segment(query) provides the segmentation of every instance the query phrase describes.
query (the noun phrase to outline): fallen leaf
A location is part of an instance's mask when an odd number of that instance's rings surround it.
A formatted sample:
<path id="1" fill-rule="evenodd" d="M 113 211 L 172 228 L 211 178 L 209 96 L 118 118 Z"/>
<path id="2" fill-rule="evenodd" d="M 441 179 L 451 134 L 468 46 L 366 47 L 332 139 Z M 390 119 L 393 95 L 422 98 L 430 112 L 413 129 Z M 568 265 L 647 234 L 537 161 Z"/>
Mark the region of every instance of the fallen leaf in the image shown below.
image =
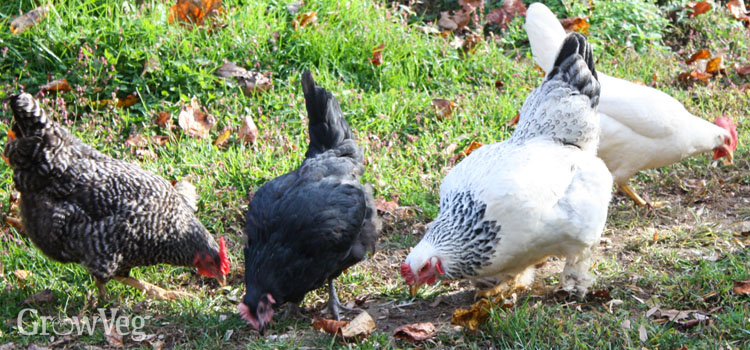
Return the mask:
<path id="1" fill-rule="evenodd" d="M 467 156 L 473 152 L 475 150 L 483 146 L 483 144 L 479 142 L 475 141 L 473 141 L 459 154 L 462 156 Z"/>
<path id="2" fill-rule="evenodd" d="M 520 119 L 520 112 L 518 112 L 511 120 L 510 119 L 506 125 L 510 126 L 517 125 Z"/>
<path id="3" fill-rule="evenodd" d="M 451 116 L 456 106 L 455 102 L 449 100 L 438 98 L 432 99 L 432 104 L 436 110 L 437 119 L 442 120 L 449 119 Z"/>
<path id="4" fill-rule="evenodd" d="M 250 115 L 246 115 L 243 119 L 243 124 L 239 131 L 240 136 L 242 136 L 244 143 L 254 144 L 258 137 L 259 131 L 252 118 Z"/>
<path id="5" fill-rule="evenodd" d="M 104 335 L 107 342 L 110 346 L 118 348 L 124 347 L 124 342 L 123 335 L 118 332 L 118 327 L 113 327 L 110 332 L 105 332 Z"/>
<path id="6" fill-rule="evenodd" d="M 23 224 L 21 219 L 15 217 L 7 216 L 6 215 L 5 221 L 8 225 L 17 229 L 18 230 L 22 230 L 24 229 Z"/>
<path id="7" fill-rule="evenodd" d="M 295 30 L 298 30 L 303 27 L 317 23 L 317 11 L 311 11 L 309 12 L 301 13 L 291 22 Z"/>
<path id="8" fill-rule="evenodd" d="M 231 133 L 231 129 L 227 128 L 225 128 L 223 132 L 214 140 L 213 145 L 220 147 L 225 143 L 227 142 Z"/>
<path id="9" fill-rule="evenodd" d="M 721 68 L 721 63 L 722 59 L 721 55 L 713 58 L 707 62 L 705 72 L 707 73 L 718 74 Z"/>
<path id="10" fill-rule="evenodd" d="M 570 17 L 568 18 L 560 19 L 559 21 L 566 31 L 569 32 L 573 31 L 585 34 L 587 34 L 590 26 L 589 22 L 587 17 Z"/>
<path id="11" fill-rule="evenodd" d="M 141 147 L 146 146 L 148 142 L 147 141 L 142 135 L 138 134 L 131 134 L 127 140 L 125 142 L 125 146 L 134 147 Z"/>
<path id="12" fill-rule="evenodd" d="M 12 141 L 16 139 L 17 137 L 15 133 L 10 128 L 7 132 L 7 141 Z"/>
<path id="13" fill-rule="evenodd" d="M 62 92 L 67 92 L 72 90 L 72 89 L 65 78 L 55 80 L 39 87 L 41 93 L 42 92 L 48 93 L 55 92 L 55 93 Z"/>
<path id="14" fill-rule="evenodd" d="M 518 0 L 505 0 L 502 7 L 494 9 L 487 15 L 486 20 L 487 24 L 495 24 L 503 29 L 507 29 L 508 24 L 517 16 L 526 16 L 526 7 L 522 1 Z"/>
<path id="15" fill-rule="evenodd" d="M 193 137 L 204 138 L 208 137 L 210 129 L 215 125 L 216 121 L 214 117 L 202 111 L 200 106 L 196 97 L 192 97 L 190 104 L 182 106 L 178 119 L 178 124 L 182 130 L 184 130 L 188 135 Z"/>
<path id="16" fill-rule="evenodd" d="M 468 34 L 465 38 L 463 43 L 461 47 L 461 52 L 463 55 L 467 55 L 472 53 L 475 51 L 477 43 L 481 42 L 482 38 L 480 35 L 472 34 Z"/>
<path id="17" fill-rule="evenodd" d="M 297 2 L 293 2 L 286 5 L 287 10 L 289 14 L 293 16 L 297 14 L 302 6 L 304 6 L 304 1 L 299 1 Z"/>
<path id="18" fill-rule="evenodd" d="M 504 86 L 504 82 L 501 80 L 496 80 L 495 83 L 495 88 L 501 91 Z"/>
<path id="19" fill-rule="evenodd" d="M 697 2 L 689 3 L 687 7 L 688 8 L 692 10 L 692 12 L 688 14 L 688 17 L 694 17 L 700 15 L 709 11 L 713 7 L 708 2 L 704 1 L 699 1 L 701 2 Z"/>
<path id="20" fill-rule="evenodd" d="M 677 80 L 686 83 L 699 81 L 706 82 L 712 77 L 712 75 L 704 72 L 700 72 L 696 70 L 692 70 L 691 72 L 681 73 L 678 75 Z"/>
<path id="21" fill-rule="evenodd" d="M 169 142 L 169 137 L 165 135 L 155 135 L 151 137 L 151 142 L 160 146 L 162 146 Z"/>
<path id="22" fill-rule="evenodd" d="M 137 92 L 133 92 L 133 93 L 123 98 L 118 98 L 116 104 L 117 108 L 126 108 L 136 104 L 140 99 L 138 94 Z"/>
<path id="23" fill-rule="evenodd" d="M 394 337 L 405 340 L 415 342 L 421 341 L 432 338 L 436 335 L 436 328 L 432 323 L 428 322 L 426 323 L 418 323 L 403 325 L 395 329 L 393 333 Z"/>
<path id="24" fill-rule="evenodd" d="M 23 302 L 23 304 L 36 304 L 40 303 L 51 302 L 55 299 L 53 291 L 50 289 L 45 289 L 27 298 Z"/>
<path id="25" fill-rule="evenodd" d="M 28 278 L 32 275 L 32 272 L 27 270 L 14 270 L 14 274 L 16 278 L 20 280 L 24 280 Z"/>
<path id="26" fill-rule="evenodd" d="M 349 321 L 341 321 L 322 318 L 318 318 L 313 321 L 312 325 L 315 329 L 331 334 L 340 334 L 341 328 L 349 324 Z"/>
<path id="27" fill-rule="evenodd" d="M 596 298 L 605 299 L 611 299 L 611 295 L 609 290 L 605 289 L 601 289 L 603 290 L 599 290 L 592 292 L 592 296 Z"/>
<path id="28" fill-rule="evenodd" d="M 489 317 L 491 305 L 490 301 L 486 299 L 481 299 L 473 305 L 468 310 L 462 309 L 456 309 L 453 314 L 451 320 L 451 324 L 461 326 L 474 333 L 486 320 Z"/>
<path id="29" fill-rule="evenodd" d="M 22 33 L 31 27 L 40 22 L 46 16 L 49 11 L 50 5 L 44 5 L 31 10 L 26 13 L 14 18 L 10 23 L 10 30 L 12 34 L 18 34 Z"/>
<path id="30" fill-rule="evenodd" d="M 238 85 L 243 89 L 243 93 L 247 96 L 251 96 L 255 93 L 268 91 L 273 85 L 271 80 L 265 75 L 257 72 L 249 71 L 244 68 L 237 65 L 233 62 L 228 62 L 217 69 L 214 74 L 224 79 L 235 78 Z"/>
<path id="31" fill-rule="evenodd" d="M 158 112 L 154 118 L 154 123 L 161 128 L 169 128 L 171 123 L 171 114 L 168 112 Z"/>
<path id="32" fill-rule="evenodd" d="M 639 338 L 641 341 L 642 342 L 646 343 L 648 339 L 647 332 L 644 325 L 640 325 L 638 329 L 639 334 Z"/>
<path id="33" fill-rule="evenodd" d="M 396 211 L 399 206 L 397 202 L 398 200 L 397 198 L 393 200 L 389 201 L 387 201 L 382 197 L 378 197 L 380 198 L 375 199 L 375 204 L 376 208 L 379 212 L 386 213 L 392 213 Z"/>
<path id="34" fill-rule="evenodd" d="M 742 66 L 736 68 L 736 72 L 740 75 L 744 76 L 745 75 L 749 75 L 750 73 L 750 64 Z"/>
<path id="35" fill-rule="evenodd" d="M 707 59 L 711 57 L 710 51 L 706 49 L 702 49 L 691 55 L 691 57 L 685 63 L 690 64 L 700 59 Z"/>
<path id="36" fill-rule="evenodd" d="M 177 0 L 175 4 L 169 9 L 168 23 L 172 23 L 176 21 L 186 24 L 202 25 L 207 18 L 222 11 L 222 0 Z"/>
<path id="37" fill-rule="evenodd" d="M 159 58 L 157 57 L 149 57 L 144 61 L 143 66 L 142 72 L 140 75 L 142 78 L 146 73 L 159 71 L 161 69 L 160 64 Z"/>
<path id="38" fill-rule="evenodd" d="M 743 21 L 745 26 L 750 26 L 750 13 L 747 11 L 743 0 L 730 0 L 727 5 L 731 13 L 735 19 Z"/>
<path id="39" fill-rule="evenodd" d="M 737 294 L 741 294 L 750 295 L 750 280 L 746 280 L 748 281 L 740 281 L 734 282 L 733 291 Z"/>
<path id="40" fill-rule="evenodd" d="M 448 11 L 443 11 L 442 13 L 441 11 L 441 16 L 437 23 L 439 27 L 449 31 L 455 31 L 458 29 L 458 25 L 448 13 Z"/>
<path id="41" fill-rule="evenodd" d="M 386 44 L 381 44 L 373 48 L 371 52 L 373 57 L 371 59 L 370 57 L 370 61 L 374 66 L 378 66 L 382 64 L 382 52 L 384 51 L 385 45 Z"/>
<path id="42" fill-rule="evenodd" d="M 368 312 L 364 311 L 358 315 L 350 322 L 346 325 L 341 328 L 341 334 L 344 339 L 352 340 L 357 339 L 363 339 L 368 337 L 377 327 L 375 322 L 369 314 Z"/>
<path id="43" fill-rule="evenodd" d="M 646 317 L 653 317 L 657 319 L 656 323 L 672 322 L 685 328 L 691 328 L 701 323 L 708 324 L 710 321 L 710 312 L 705 312 L 697 310 L 677 310 L 673 309 L 663 310 L 657 308 L 653 308 L 646 313 Z"/>

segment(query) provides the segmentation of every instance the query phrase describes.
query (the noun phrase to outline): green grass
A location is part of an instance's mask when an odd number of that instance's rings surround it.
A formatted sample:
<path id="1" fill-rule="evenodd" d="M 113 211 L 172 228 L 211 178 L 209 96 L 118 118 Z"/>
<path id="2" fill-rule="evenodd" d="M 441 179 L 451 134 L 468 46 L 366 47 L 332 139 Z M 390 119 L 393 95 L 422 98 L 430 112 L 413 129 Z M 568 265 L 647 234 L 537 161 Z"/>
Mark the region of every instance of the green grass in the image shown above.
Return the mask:
<path id="1" fill-rule="evenodd" d="M 0 100 L 23 89 L 32 93 L 51 80 L 65 78 L 75 90 L 45 99 L 47 110 L 83 140 L 113 157 L 130 160 L 170 180 L 192 176 L 200 195 L 198 217 L 211 232 L 226 237 L 234 265 L 230 287 L 220 288 L 190 269 L 162 266 L 133 269 L 134 276 L 161 286 L 188 290 L 200 298 L 169 303 L 145 300 L 139 292 L 115 282 L 108 284 L 110 298 L 95 307 L 118 307 L 121 314 L 151 316 L 144 331 L 171 348 L 248 348 L 347 347 L 374 349 L 414 346 L 390 337 L 391 329 L 377 331 L 365 341 L 346 345 L 311 328 L 309 321 L 277 319 L 265 339 L 258 336 L 234 312 L 243 293 L 241 247 L 247 196 L 265 182 L 298 166 L 307 144 L 305 111 L 298 77 L 305 68 L 313 71 L 316 81 L 337 96 L 367 158 L 364 180 L 373 184 L 377 197 L 398 198 L 400 205 L 416 208 L 417 215 L 402 220 L 387 216 L 379 254 L 350 270 L 336 282 L 343 301 L 365 296 L 387 306 L 415 303 L 424 307 L 466 285 L 436 285 L 421 291 L 418 299 L 412 299 L 397 274 L 399 261 L 424 232 L 414 227 L 437 216 L 439 184 L 451 166 L 450 158 L 473 141 L 492 143 L 508 138 L 513 130 L 505 124 L 518 112 L 526 96 L 543 78 L 533 64 L 520 19 L 514 20 L 506 32 L 495 32 L 470 55 L 461 55 L 451 44 L 453 38 L 425 34 L 421 27 L 434 13 L 411 14 L 392 2 L 355 0 L 308 0 L 300 11 L 317 11 L 317 23 L 295 30 L 284 0 L 225 0 L 225 12 L 216 19 L 227 26 L 194 28 L 166 23 L 170 1 L 58 1 L 44 21 L 16 36 L 8 30 L 10 19 L 39 5 L 40 1 L 22 0 L 0 3 Z M 732 71 L 706 84 L 683 86 L 674 80 L 678 73 L 688 70 L 683 61 L 701 47 L 724 55 L 725 64 L 748 65 L 748 31 L 718 4 L 712 12 L 690 19 L 681 17 L 661 29 L 664 40 L 648 43 L 652 28 L 608 27 L 602 13 L 596 23 L 608 31 L 600 36 L 592 26 L 591 39 L 598 47 L 597 68 L 612 75 L 651 84 L 678 98 L 691 112 L 710 120 L 725 113 L 739 122 L 740 142 L 734 167 L 713 167 L 708 156 L 698 156 L 665 168 L 643 171 L 631 182 L 654 199 L 668 199 L 673 205 L 657 212 L 640 209 L 618 196 L 611 206 L 606 237 L 613 241 L 613 248 L 603 249 L 596 269 L 598 289 L 607 289 L 623 303 L 609 311 L 602 300 L 571 301 L 526 295 L 511 309 L 494 308 L 490 319 L 477 334 L 468 334 L 412 310 L 409 320 L 441 323 L 438 336 L 420 345 L 429 348 L 648 348 L 652 349 L 750 347 L 750 314 L 747 297 L 733 294 L 732 282 L 749 279 L 747 268 L 750 258 L 734 241 L 731 223 L 750 219 L 747 204 L 750 181 L 747 144 L 750 140 L 745 114 L 750 110 L 750 95 L 735 87 L 750 82 Z M 75 316 L 83 309 L 94 283 L 82 266 L 52 262 L 13 228 L 3 227 L 0 236 L 0 320 L 0 343 L 47 344 L 50 336 L 21 336 L 14 322 L 28 297 L 49 287 L 56 301 L 34 305 L 42 316 Z M 218 121 L 209 140 L 189 138 L 178 129 L 160 129 L 151 121 L 157 112 L 170 112 L 175 125 L 181 106 L 195 96 Z M 227 61 L 273 76 L 273 90 L 247 97 L 238 88 L 215 77 L 212 73 Z M 653 322 L 644 313 L 658 303 L 664 308 L 710 310 L 718 306 L 709 323 L 687 329 Z M 166 146 L 146 145 L 157 157 L 140 159 L 135 149 L 123 145 L 131 134 L 169 136 Z M 0 211 L 9 216 L 12 170 L 0 161 Z M 93 108 L 91 102 L 137 92 L 141 100 L 130 108 Z M 261 132 L 255 145 L 243 145 L 237 132 L 245 115 L 252 115 Z M 459 108 L 449 119 L 438 119 L 430 103 L 433 97 L 454 100 Z M 679 190 L 683 179 L 706 179 L 709 199 Z M 613 45 L 612 32 L 637 36 L 639 51 Z M 95 335 L 72 339 L 72 344 L 107 345 L 102 328 Z M 370 64 L 372 47 L 386 44 L 381 66 Z M 306 306 L 319 306 L 327 295 L 324 289 L 308 294 Z M 222 148 L 211 143 L 225 127 L 234 131 Z M 0 135 L 6 135 L 12 116 L 4 103 Z M 158 58 L 159 69 L 142 74 L 144 61 Z M 18 282 L 12 271 L 32 270 L 32 277 Z M 459 8 L 454 1 L 440 1 L 443 10 Z M 647 342 L 639 340 L 639 325 L 646 327 Z M 126 337 L 128 346 L 152 347 Z M 455 307 L 443 304 L 438 308 L 450 314 Z M 84 315 L 96 315 L 94 306 L 88 305 Z M 453 143 L 458 147 L 451 154 L 445 151 Z M 705 300 L 700 297 L 712 292 L 717 295 Z M 556 273 L 545 278 L 556 284 Z M 651 230 L 660 232 L 654 244 Z M 631 285 L 641 288 L 643 293 L 626 288 Z M 717 250 L 717 259 L 704 259 Z M 607 7 L 607 17 L 618 12 Z M 488 9 L 500 6 L 488 1 Z M 621 327 L 627 319 L 631 329 Z"/>

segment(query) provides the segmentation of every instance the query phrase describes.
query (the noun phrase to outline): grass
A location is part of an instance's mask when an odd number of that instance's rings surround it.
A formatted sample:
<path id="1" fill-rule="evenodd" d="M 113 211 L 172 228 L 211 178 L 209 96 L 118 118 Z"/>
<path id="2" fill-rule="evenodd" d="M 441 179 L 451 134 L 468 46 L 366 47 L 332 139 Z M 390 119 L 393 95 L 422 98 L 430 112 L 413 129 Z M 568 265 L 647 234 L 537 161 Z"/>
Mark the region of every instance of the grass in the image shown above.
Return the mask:
<path id="1" fill-rule="evenodd" d="M 731 292 L 732 282 L 747 279 L 748 254 L 739 245 L 748 238 L 739 234 L 734 223 L 749 220 L 750 166 L 747 160 L 749 95 L 737 87 L 749 81 L 732 71 L 706 84 L 685 86 L 674 81 L 677 74 L 688 69 L 682 62 L 700 47 L 723 54 L 725 63 L 747 64 L 747 31 L 722 8 L 694 18 L 680 17 L 661 33 L 665 41 L 638 50 L 613 45 L 611 35 L 590 34 L 598 53 L 597 68 L 610 74 L 650 84 L 676 97 L 691 111 L 708 119 L 725 113 L 739 122 L 740 142 L 734 167 L 713 167 L 707 156 L 698 156 L 668 167 L 641 172 L 632 182 L 639 191 L 671 203 L 667 208 L 651 211 L 637 208 L 618 195 L 612 202 L 605 236 L 612 244 L 603 245 L 595 271 L 600 276 L 595 289 L 607 289 L 619 303 L 609 308 L 606 300 L 563 301 L 552 295 L 522 295 L 514 308 L 493 308 L 491 318 L 475 335 L 456 330 L 447 323 L 454 308 L 470 306 L 470 288 L 461 283 L 431 286 L 413 300 L 398 275 L 398 264 L 424 231 L 424 224 L 437 215 L 439 184 L 452 165 L 450 158 L 472 141 L 491 143 L 507 139 L 513 130 L 505 124 L 518 112 L 526 96 L 543 78 L 532 62 L 521 20 L 515 20 L 507 32 L 494 32 L 467 56 L 450 46 L 453 38 L 426 34 L 421 28 L 432 14 L 414 14 L 392 2 L 309 0 L 300 11 L 317 11 L 317 23 L 295 30 L 284 0 L 225 0 L 226 12 L 216 19 L 227 26 L 188 27 L 167 23 L 168 1 L 128 1 L 98 0 L 57 2 L 46 19 L 19 36 L 8 31 L 10 19 L 39 5 L 39 1 L 23 0 L 0 3 L 0 99 L 23 89 L 33 93 L 51 80 L 65 78 L 75 90 L 44 99 L 48 110 L 79 137 L 111 156 L 127 159 L 171 180 L 191 176 L 201 196 L 197 215 L 211 232 L 226 237 L 235 266 L 241 266 L 241 233 L 248 196 L 263 183 L 298 166 L 307 144 L 305 115 L 298 75 L 311 68 L 318 82 L 338 98 L 368 161 L 364 180 L 374 184 L 376 195 L 414 209 L 415 214 L 404 218 L 387 214 L 378 254 L 350 270 L 336 282 L 343 301 L 367 297 L 367 306 L 381 327 L 369 339 L 348 345 L 312 330 L 309 321 L 278 319 L 264 339 L 248 329 L 234 311 L 243 289 L 241 270 L 233 269 L 230 287 L 221 288 L 191 270 L 166 265 L 134 269 L 134 276 L 165 287 L 186 289 L 201 298 L 168 303 L 147 300 L 137 291 L 113 282 L 108 285 L 110 298 L 96 307 L 118 307 L 123 315 L 151 317 L 143 331 L 152 337 L 142 343 L 126 336 L 127 346 L 149 348 L 160 342 L 168 348 L 397 348 L 414 346 L 389 336 L 395 326 L 409 322 L 436 322 L 439 336 L 419 345 L 428 348 L 652 348 L 742 348 L 750 346 L 750 312 L 746 297 Z M 35 307 L 41 316 L 96 315 L 86 296 L 95 286 L 83 266 L 59 264 L 46 258 L 15 228 L 3 227 L 0 266 L 0 343 L 43 344 L 54 342 L 49 336 L 22 336 L 14 322 L 22 308 Z M 151 121 L 157 112 L 169 112 L 175 125 L 181 106 L 195 96 L 218 121 L 210 140 L 190 138 L 177 129 L 161 129 Z M 273 76 L 272 91 L 245 97 L 239 88 L 214 77 L 213 72 L 227 61 Z M 714 311 L 709 322 L 688 329 L 669 322 L 660 324 L 644 314 L 656 305 L 664 309 Z M 0 211 L 12 216 L 9 200 L 13 187 L 11 169 L 0 163 Z M 139 103 L 127 108 L 93 108 L 92 102 L 138 92 Z M 256 144 L 243 144 L 237 132 L 245 115 L 251 115 L 261 131 Z M 169 136 L 168 144 L 131 147 L 124 144 L 132 134 Z M 456 101 L 458 109 L 450 118 L 439 119 L 430 104 L 434 97 Z M 108 341 L 100 327 L 93 336 L 71 338 L 67 346 L 106 345 Z M 53 290 L 55 302 L 23 304 L 24 299 L 46 288 Z M 324 289 L 309 293 L 305 305 L 318 308 L 326 296 Z M 372 48 L 385 43 L 382 66 L 370 63 Z M 225 127 L 233 130 L 228 142 L 219 148 L 211 143 Z M 705 194 L 684 186 L 686 179 L 706 180 Z M 12 115 L 4 103 L 0 135 L 6 135 Z M 143 63 L 157 58 L 159 69 L 143 73 Z M 18 280 L 14 270 L 33 271 L 28 279 Z M 543 281 L 554 286 L 558 274 L 548 272 Z M 441 7 L 457 9 L 452 1 L 440 1 Z M 648 339 L 641 341 L 639 327 L 644 327 Z M 147 149 L 156 157 L 138 157 Z"/>

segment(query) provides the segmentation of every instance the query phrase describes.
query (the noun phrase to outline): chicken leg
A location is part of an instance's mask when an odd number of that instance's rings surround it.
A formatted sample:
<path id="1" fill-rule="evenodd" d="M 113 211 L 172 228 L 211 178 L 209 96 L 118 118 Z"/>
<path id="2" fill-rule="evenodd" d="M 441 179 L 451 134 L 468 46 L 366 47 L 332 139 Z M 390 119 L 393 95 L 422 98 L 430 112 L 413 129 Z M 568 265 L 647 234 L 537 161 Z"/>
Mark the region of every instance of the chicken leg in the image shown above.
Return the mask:
<path id="1" fill-rule="evenodd" d="M 651 208 L 659 208 L 664 205 L 664 201 L 651 202 L 645 200 L 636 193 L 633 188 L 628 185 L 619 185 L 618 183 L 617 187 L 635 202 L 638 206 L 645 206 Z"/>
<path id="2" fill-rule="evenodd" d="M 479 289 L 476 294 L 476 299 L 482 298 L 486 298 L 490 299 L 495 296 L 505 298 L 511 295 L 518 290 L 525 290 L 529 289 L 534 280 L 536 268 L 533 264 L 519 274 L 510 277 L 506 275 L 506 277 L 498 282 L 494 287 L 487 289 Z"/>
<path id="3" fill-rule="evenodd" d="M 327 308 L 329 313 L 333 315 L 336 320 L 340 320 L 340 311 L 353 312 L 351 311 L 362 312 L 363 310 L 356 308 L 348 308 L 342 305 L 339 300 L 337 296 L 336 290 L 334 284 L 333 279 L 329 279 L 329 298 Z"/>
<path id="4" fill-rule="evenodd" d="M 148 298 L 153 298 L 159 300 L 172 300 L 187 297 L 196 298 L 192 294 L 180 291 L 170 291 L 146 282 L 141 281 L 131 277 L 114 277 L 114 279 L 122 283 L 142 291 L 147 294 Z"/>

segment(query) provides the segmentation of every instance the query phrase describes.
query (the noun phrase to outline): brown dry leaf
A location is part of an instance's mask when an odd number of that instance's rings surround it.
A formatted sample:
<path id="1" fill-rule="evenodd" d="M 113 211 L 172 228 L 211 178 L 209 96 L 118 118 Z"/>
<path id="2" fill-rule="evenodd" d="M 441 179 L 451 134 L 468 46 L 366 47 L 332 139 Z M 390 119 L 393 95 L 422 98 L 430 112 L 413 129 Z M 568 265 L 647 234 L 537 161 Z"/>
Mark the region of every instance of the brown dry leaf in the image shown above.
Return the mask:
<path id="1" fill-rule="evenodd" d="M 143 78 L 146 73 L 159 71 L 161 69 L 160 64 L 159 58 L 157 57 L 149 57 L 145 61 L 144 60 L 142 73 L 139 75 Z"/>
<path id="2" fill-rule="evenodd" d="M 743 21 L 745 26 L 750 26 L 750 14 L 746 8 L 743 0 L 731 0 L 727 5 L 731 13 L 735 19 Z"/>
<path id="3" fill-rule="evenodd" d="M 718 74 L 721 68 L 721 63 L 722 59 L 721 55 L 713 58 L 707 62 L 705 72 L 707 73 Z"/>
<path id="4" fill-rule="evenodd" d="M 750 64 L 742 66 L 736 68 L 736 72 L 740 75 L 744 76 L 745 75 L 749 75 L 750 73 Z"/>
<path id="5" fill-rule="evenodd" d="M 461 30 L 462 29 L 469 24 L 470 21 L 473 13 L 473 11 L 458 10 L 452 17 L 452 20 L 456 23 L 457 27 L 456 31 L 457 30 Z"/>
<path id="6" fill-rule="evenodd" d="M 421 341 L 432 338 L 436 335 L 436 330 L 435 325 L 429 322 L 424 323 L 417 323 L 404 325 L 400 326 L 394 330 L 393 335 L 394 337 L 405 340 L 415 342 Z"/>
<path id="7" fill-rule="evenodd" d="M 154 118 L 154 123 L 161 128 L 169 128 L 171 124 L 171 114 L 168 112 L 158 112 Z"/>
<path id="8" fill-rule="evenodd" d="M 376 323 L 369 314 L 368 312 L 364 311 L 358 315 L 350 322 L 346 325 L 341 328 L 341 334 L 343 338 L 348 340 L 361 339 L 367 338 L 377 327 Z"/>
<path id="9" fill-rule="evenodd" d="M 235 78 L 238 85 L 243 89 L 243 93 L 247 96 L 251 96 L 257 92 L 265 92 L 272 88 L 273 85 L 271 80 L 266 75 L 256 72 L 251 71 L 239 66 L 233 62 L 228 62 L 217 69 L 214 74 L 224 79 Z"/>
<path id="10" fill-rule="evenodd" d="M 341 328 L 349 324 L 349 321 L 340 321 L 322 318 L 318 318 L 313 321 L 312 325 L 315 329 L 331 334 L 340 334 Z"/>
<path id="11" fill-rule="evenodd" d="M 510 126 L 517 125 L 520 119 L 520 112 L 518 112 L 506 125 Z"/>
<path id="12" fill-rule="evenodd" d="M 587 34 L 589 29 L 590 25 L 588 21 L 588 17 L 571 17 L 567 18 L 559 20 L 561 24 L 567 32 L 575 31 L 580 33 Z"/>
<path id="13" fill-rule="evenodd" d="M 222 11 L 222 0 L 177 0 L 175 4 L 170 8 L 169 13 L 168 22 L 171 23 L 177 21 L 188 24 L 202 25 L 207 18 Z"/>
<path id="14" fill-rule="evenodd" d="M 707 59 L 711 57 L 710 51 L 706 49 L 702 49 L 692 55 L 685 63 L 690 64 L 700 59 Z"/>
<path id="15" fill-rule="evenodd" d="M 741 294 L 750 295 L 750 280 L 746 280 L 748 281 L 740 281 L 734 282 L 733 291 L 737 294 Z"/>
<path id="16" fill-rule="evenodd" d="M 40 303 L 51 302 L 55 299 L 53 291 L 50 289 L 45 289 L 27 298 L 23 302 L 23 304 L 36 304 Z"/>
<path id="17" fill-rule="evenodd" d="M 209 136 L 209 130 L 217 123 L 214 117 L 202 111 L 200 106 L 196 97 L 193 97 L 189 105 L 183 106 L 178 117 L 178 124 L 182 130 L 184 130 L 189 136 L 201 138 L 205 138 Z"/>
<path id="18" fill-rule="evenodd" d="M 125 143 L 125 146 L 134 147 L 142 147 L 147 145 L 147 139 L 142 136 L 143 135 L 137 134 L 131 134 Z"/>
<path id="19" fill-rule="evenodd" d="M 475 141 L 472 141 L 469 146 L 468 146 L 459 154 L 462 156 L 467 156 L 473 152 L 475 150 L 483 146 L 483 144 L 479 142 Z"/>
<path id="20" fill-rule="evenodd" d="M 692 70 L 691 72 L 680 73 L 677 78 L 677 80 L 686 83 L 694 82 L 698 81 L 707 82 L 712 76 L 710 73 L 700 72 L 696 70 Z"/>
<path id="21" fill-rule="evenodd" d="M 133 92 L 133 93 L 123 98 L 118 98 L 116 104 L 117 108 L 126 108 L 136 104 L 140 99 L 138 94 L 137 92 Z"/>
<path id="22" fill-rule="evenodd" d="M 227 142 L 231 133 L 231 129 L 227 128 L 225 128 L 223 132 L 214 140 L 213 145 L 220 147 L 225 143 Z"/>
<path id="23" fill-rule="evenodd" d="M 592 296 L 596 298 L 603 299 L 611 299 L 611 295 L 609 290 L 605 289 L 601 289 L 603 290 L 599 290 L 592 292 Z"/>
<path id="24" fill-rule="evenodd" d="M 644 325 L 640 325 L 638 329 L 639 334 L 639 338 L 641 341 L 642 342 L 647 342 L 648 340 L 647 332 Z"/>
<path id="25" fill-rule="evenodd" d="M 14 18 L 10 23 L 10 30 L 12 34 L 18 34 L 22 33 L 31 27 L 40 22 L 46 16 L 49 11 L 50 5 L 43 5 L 32 10 L 26 13 Z"/>
<path id="26" fill-rule="evenodd" d="M 392 213 L 396 211 L 399 207 L 397 198 L 393 200 L 389 201 L 387 201 L 382 197 L 380 197 L 376 199 L 375 200 L 376 209 L 380 212 L 385 213 Z"/>
<path id="27" fill-rule="evenodd" d="M 657 308 L 653 308 L 646 313 L 646 317 L 652 317 L 658 319 L 654 322 L 659 323 L 672 322 L 685 328 L 691 328 L 701 323 L 708 324 L 710 321 L 710 313 L 713 311 L 705 312 L 697 310 L 684 310 L 684 311 L 672 309 L 666 310 L 662 310 Z"/>
<path id="28" fill-rule="evenodd" d="M 30 271 L 17 269 L 18 270 L 14 270 L 14 275 L 19 282 L 19 284 L 23 284 L 23 280 L 24 281 L 31 277 L 34 274 Z"/>
<path id="29" fill-rule="evenodd" d="M 442 13 L 441 11 L 441 16 L 437 23 L 440 28 L 442 28 L 447 31 L 455 31 L 459 28 L 457 24 L 448 13 L 447 11 L 443 11 Z"/>
<path id="30" fill-rule="evenodd" d="M 432 99 L 432 104 L 435 108 L 438 120 L 442 120 L 449 119 L 453 113 L 455 106 L 456 108 L 456 103 L 452 101 L 444 99 L 438 98 Z"/>
<path id="31" fill-rule="evenodd" d="M 252 118 L 250 115 L 246 115 L 243 119 L 243 124 L 239 132 L 240 136 L 242 136 L 244 143 L 254 144 L 258 137 L 259 131 Z"/>
<path id="32" fill-rule="evenodd" d="M 311 11 L 299 14 L 292 22 L 293 27 L 297 30 L 306 26 L 311 25 L 317 23 L 317 11 Z"/>
<path id="33" fill-rule="evenodd" d="M 23 224 L 21 219 L 9 216 L 6 216 L 5 221 L 8 225 L 15 228 L 20 231 L 24 230 Z"/>
<path id="34" fill-rule="evenodd" d="M 491 315 L 489 311 L 492 305 L 490 301 L 486 299 L 480 299 L 479 301 L 472 305 L 469 310 L 461 309 L 456 309 L 453 314 L 451 320 L 451 324 L 461 326 L 474 333 L 486 320 Z"/>
<path id="35" fill-rule="evenodd" d="M 487 24 L 496 24 L 503 29 L 507 29 L 508 23 L 512 21 L 517 16 L 526 16 L 526 7 L 522 1 L 518 0 L 505 0 L 502 7 L 494 9 L 488 14 L 486 20 Z"/>
<path id="36" fill-rule="evenodd" d="M 374 66 L 378 66 L 382 64 L 382 52 L 383 52 L 385 48 L 385 44 L 381 44 L 373 48 L 371 52 L 373 57 L 371 59 L 370 57 L 370 61 Z"/>
<path id="37" fill-rule="evenodd" d="M 58 92 L 67 92 L 72 90 L 69 84 L 65 78 L 55 80 L 39 87 L 41 93 L 42 92 L 49 93 L 53 92 L 57 93 Z"/>
<path id="38" fill-rule="evenodd" d="M 495 88 L 501 91 L 504 86 L 504 82 L 501 80 L 496 80 L 495 83 Z"/>
<path id="39" fill-rule="evenodd" d="M 113 327 L 111 331 L 112 332 L 106 332 L 104 333 L 105 339 L 106 339 L 108 344 L 113 347 L 120 348 L 124 347 L 124 340 L 123 335 L 118 332 L 117 327 Z"/>
<path id="40" fill-rule="evenodd" d="M 712 8 L 711 4 L 705 1 L 701 1 L 699 2 L 694 2 L 688 3 L 687 8 L 692 9 L 692 12 L 688 14 L 688 17 L 694 17 L 707 12 Z"/>
<path id="41" fill-rule="evenodd" d="M 460 51 L 463 55 L 467 55 L 472 53 L 475 51 L 477 43 L 481 42 L 482 38 L 480 35 L 472 34 L 466 36 L 463 43 L 461 47 L 461 51 Z"/>
<path id="42" fill-rule="evenodd" d="M 162 146 L 169 142 L 169 137 L 165 135 L 155 135 L 151 137 L 151 142 L 160 146 Z"/>

